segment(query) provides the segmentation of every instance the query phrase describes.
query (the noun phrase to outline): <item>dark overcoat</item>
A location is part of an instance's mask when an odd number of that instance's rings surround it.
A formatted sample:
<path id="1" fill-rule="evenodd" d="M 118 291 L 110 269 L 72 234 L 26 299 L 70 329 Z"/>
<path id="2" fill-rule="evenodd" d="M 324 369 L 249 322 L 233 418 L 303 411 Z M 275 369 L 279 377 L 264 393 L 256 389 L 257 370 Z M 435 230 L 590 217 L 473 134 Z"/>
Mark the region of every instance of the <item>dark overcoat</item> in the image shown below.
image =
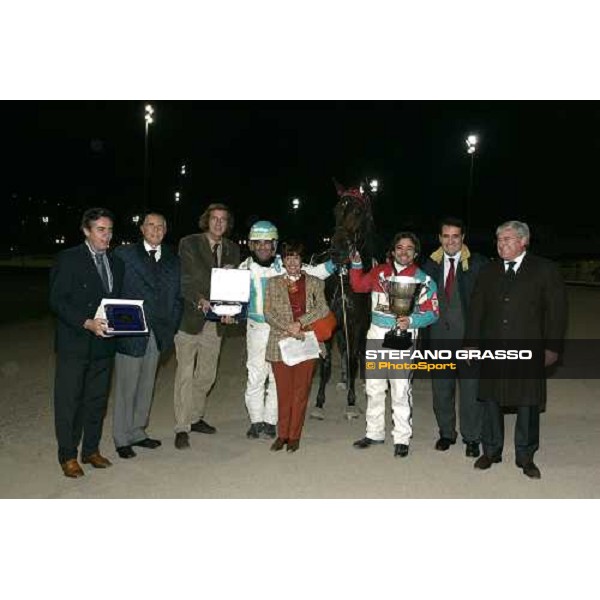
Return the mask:
<path id="1" fill-rule="evenodd" d="M 180 272 L 180 260 L 167 245 L 161 245 L 161 259 L 153 264 L 145 248 L 142 240 L 137 244 L 118 247 L 113 254 L 123 261 L 125 270 L 122 288 L 122 299 L 144 300 L 144 311 L 148 328 L 153 331 L 159 351 L 169 350 L 173 345 L 173 340 L 181 319 L 182 307 Z M 117 343 L 117 352 L 138 357 L 145 355 L 149 337 L 145 335 L 120 337 Z"/>
<path id="2" fill-rule="evenodd" d="M 483 268 L 477 280 L 471 300 L 463 346 L 479 348 L 486 345 L 486 341 L 503 342 L 518 344 L 519 340 L 541 340 L 544 349 L 560 352 L 567 321 L 567 302 L 564 282 L 555 263 L 527 252 L 513 282 L 507 288 L 504 261 L 498 260 Z M 501 378 L 487 378 L 486 373 L 486 361 L 483 360 L 479 393 L 480 398 L 495 400 L 502 406 L 512 407 L 537 405 L 544 409 L 546 398 L 546 377 L 516 379 L 510 367 L 518 368 L 518 362 L 507 363 L 506 375 Z"/>

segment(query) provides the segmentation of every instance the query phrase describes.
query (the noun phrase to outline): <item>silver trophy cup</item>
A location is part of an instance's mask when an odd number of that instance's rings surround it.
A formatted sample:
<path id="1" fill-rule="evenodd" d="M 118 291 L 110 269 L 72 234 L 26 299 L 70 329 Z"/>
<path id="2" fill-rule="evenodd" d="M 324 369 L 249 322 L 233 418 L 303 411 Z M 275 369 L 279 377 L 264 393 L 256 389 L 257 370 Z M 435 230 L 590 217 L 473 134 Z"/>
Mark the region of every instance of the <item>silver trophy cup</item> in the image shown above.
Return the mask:
<path id="1" fill-rule="evenodd" d="M 385 291 L 388 298 L 390 312 L 397 316 L 410 316 L 414 310 L 415 305 L 425 284 L 411 277 L 399 276 L 394 276 L 385 282 Z M 409 331 L 401 330 L 397 326 L 387 332 L 384 338 L 383 347 L 402 350 L 412 347 L 412 335 Z"/>

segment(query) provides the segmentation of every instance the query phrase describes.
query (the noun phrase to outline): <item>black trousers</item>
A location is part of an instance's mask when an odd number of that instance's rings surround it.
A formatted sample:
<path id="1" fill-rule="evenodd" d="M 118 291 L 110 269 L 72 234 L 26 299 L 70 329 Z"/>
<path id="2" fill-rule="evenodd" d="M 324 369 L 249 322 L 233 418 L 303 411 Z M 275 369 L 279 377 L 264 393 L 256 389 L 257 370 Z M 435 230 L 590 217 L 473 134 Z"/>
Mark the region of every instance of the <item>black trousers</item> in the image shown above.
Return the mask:
<path id="1" fill-rule="evenodd" d="M 522 465 L 533 460 L 533 456 L 539 447 L 539 406 L 523 406 L 517 408 L 517 414 L 514 439 L 516 460 L 517 464 Z M 504 444 L 504 415 L 497 401 L 485 400 L 484 405 L 482 433 L 482 442 L 484 454 L 490 457 L 501 457 Z"/>
<path id="2" fill-rule="evenodd" d="M 81 456 L 86 457 L 98 450 L 102 434 L 103 422 L 106 412 L 114 358 L 92 359 L 85 359 L 57 354 L 56 363 L 55 386 L 54 394 L 55 427 L 58 444 L 58 461 L 61 463 L 77 457 L 79 445 L 83 437 Z"/>
<path id="3" fill-rule="evenodd" d="M 433 407 L 439 430 L 440 437 L 456 440 L 457 436 L 456 427 L 456 389 L 458 383 L 460 391 L 460 403 L 459 408 L 461 436 L 464 442 L 480 442 L 481 434 L 483 411 L 482 403 L 478 401 L 479 379 L 479 368 L 476 364 L 467 365 L 465 360 L 457 360 L 457 370 L 452 378 L 435 373 L 432 376 Z"/>

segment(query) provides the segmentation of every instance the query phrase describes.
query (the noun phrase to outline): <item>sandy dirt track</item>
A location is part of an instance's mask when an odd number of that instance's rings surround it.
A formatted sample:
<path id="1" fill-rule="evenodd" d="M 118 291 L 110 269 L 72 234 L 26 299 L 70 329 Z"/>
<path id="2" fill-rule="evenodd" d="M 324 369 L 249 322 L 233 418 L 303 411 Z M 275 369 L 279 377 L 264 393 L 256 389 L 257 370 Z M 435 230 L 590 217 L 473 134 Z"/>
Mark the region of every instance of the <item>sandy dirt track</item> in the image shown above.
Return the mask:
<path id="1" fill-rule="evenodd" d="M 344 392 L 335 389 L 337 366 L 329 388 L 325 422 L 307 419 L 301 449 L 296 454 L 270 453 L 268 440 L 247 440 L 245 434 L 248 424 L 243 399 L 245 380 L 245 338 L 227 338 L 223 349 L 217 381 L 210 398 L 207 420 L 219 429 L 215 436 L 191 433 L 191 450 L 182 452 L 174 449 L 172 394 L 175 361 L 173 355 L 160 367 L 149 433 L 163 441 L 163 446 L 155 451 L 139 449 L 136 459 L 120 460 L 112 443 L 112 396 L 109 405 L 101 449 L 115 464 L 108 470 L 85 469 L 86 476 L 78 480 L 65 479 L 57 463 L 53 423 L 52 396 L 54 367 L 52 319 L 48 318 L 0 326 L 3 342 L 0 352 L 0 497 L 7 498 L 599 498 L 600 492 L 597 463 L 600 452 L 600 387 L 598 380 L 550 380 L 548 410 L 541 418 L 541 449 L 535 459 L 542 471 L 541 481 L 529 481 L 515 466 L 512 439 L 514 416 L 507 417 L 507 439 L 503 463 L 486 472 L 475 472 L 460 443 L 444 454 L 433 449 L 437 433 L 431 405 L 430 380 L 416 380 L 414 388 L 414 434 L 408 459 L 394 459 L 392 442 L 360 452 L 352 448 L 352 441 L 364 435 L 364 416 L 350 423 L 343 417 Z M 600 325 L 596 316 L 600 290 L 573 287 L 569 291 L 571 306 L 570 337 L 598 337 Z M 364 410 L 364 396 L 361 390 L 360 403 Z M 317 387 L 313 384 L 312 405 Z"/>

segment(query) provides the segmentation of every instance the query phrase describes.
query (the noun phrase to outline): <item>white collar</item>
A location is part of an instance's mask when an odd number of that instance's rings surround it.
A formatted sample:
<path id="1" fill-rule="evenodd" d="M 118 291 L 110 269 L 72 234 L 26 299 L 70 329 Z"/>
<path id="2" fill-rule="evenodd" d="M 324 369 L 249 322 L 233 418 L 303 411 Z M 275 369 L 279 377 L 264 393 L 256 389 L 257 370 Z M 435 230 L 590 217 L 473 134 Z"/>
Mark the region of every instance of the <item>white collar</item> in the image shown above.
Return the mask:
<path id="1" fill-rule="evenodd" d="M 154 247 L 151 245 L 144 239 L 143 242 L 144 247 L 147 253 L 151 250 L 156 250 L 156 254 L 157 258 L 160 257 L 161 251 L 161 245 L 159 244 L 158 246 Z"/>
<path id="2" fill-rule="evenodd" d="M 516 257 L 511 261 L 505 260 L 504 261 L 505 270 L 509 269 L 509 262 L 513 262 L 515 263 L 514 267 L 514 271 L 517 272 L 519 269 L 526 254 L 526 250 L 522 254 Z"/>
<path id="3" fill-rule="evenodd" d="M 99 256 L 104 256 L 106 255 L 106 251 L 104 252 L 99 252 L 93 249 L 90 243 L 86 240 L 85 239 L 85 243 L 88 248 L 88 249 L 92 255 L 92 257 Z"/>

